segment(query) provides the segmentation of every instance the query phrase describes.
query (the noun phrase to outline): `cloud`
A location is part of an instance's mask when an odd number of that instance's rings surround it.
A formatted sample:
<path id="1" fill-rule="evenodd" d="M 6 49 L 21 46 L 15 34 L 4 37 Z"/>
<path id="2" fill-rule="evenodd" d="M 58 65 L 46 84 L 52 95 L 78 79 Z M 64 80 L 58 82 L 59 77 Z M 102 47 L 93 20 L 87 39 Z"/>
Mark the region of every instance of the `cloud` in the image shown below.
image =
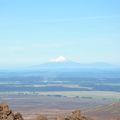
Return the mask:
<path id="1" fill-rule="evenodd" d="M 67 60 L 64 56 L 60 56 L 56 58 L 50 60 L 50 62 L 66 62 Z"/>

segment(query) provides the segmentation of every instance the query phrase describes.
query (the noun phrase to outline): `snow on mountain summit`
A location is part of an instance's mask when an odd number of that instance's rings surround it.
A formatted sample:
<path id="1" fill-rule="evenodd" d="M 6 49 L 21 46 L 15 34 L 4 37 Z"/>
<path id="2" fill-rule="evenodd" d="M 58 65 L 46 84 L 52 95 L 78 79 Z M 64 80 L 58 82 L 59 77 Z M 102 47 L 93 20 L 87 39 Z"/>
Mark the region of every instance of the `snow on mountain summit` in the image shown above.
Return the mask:
<path id="1" fill-rule="evenodd" d="M 60 56 L 56 58 L 50 60 L 50 62 L 66 62 L 67 60 L 64 56 Z"/>

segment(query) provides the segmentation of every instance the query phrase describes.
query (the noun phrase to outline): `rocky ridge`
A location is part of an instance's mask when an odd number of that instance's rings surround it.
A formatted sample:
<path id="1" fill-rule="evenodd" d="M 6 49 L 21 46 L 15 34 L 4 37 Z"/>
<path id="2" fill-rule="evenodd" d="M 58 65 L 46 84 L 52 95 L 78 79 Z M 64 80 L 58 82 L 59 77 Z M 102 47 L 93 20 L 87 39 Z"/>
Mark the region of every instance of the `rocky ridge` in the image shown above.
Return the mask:
<path id="1" fill-rule="evenodd" d="M 0 120 L 24 120 L 21 114 L 19 113 L 15 113 L 9 108 L 8 104 L 4 103 L 1 103 L 0 106 Z M 83 115 L 82 115 L 80 110 L 76 110 L 74 111 L 70 114 L 65 116 L 60 116 L 55 119 L 57 120 L 94 120 L 92 119 L 87 117 Z M 37 116 L 34 120 L 48 120 L 48 118 L 47 117 L 43 115 L 41 115 Z M 113 120 L 120 120 L 120 118 L 116 119 L 110 119 Z"/>

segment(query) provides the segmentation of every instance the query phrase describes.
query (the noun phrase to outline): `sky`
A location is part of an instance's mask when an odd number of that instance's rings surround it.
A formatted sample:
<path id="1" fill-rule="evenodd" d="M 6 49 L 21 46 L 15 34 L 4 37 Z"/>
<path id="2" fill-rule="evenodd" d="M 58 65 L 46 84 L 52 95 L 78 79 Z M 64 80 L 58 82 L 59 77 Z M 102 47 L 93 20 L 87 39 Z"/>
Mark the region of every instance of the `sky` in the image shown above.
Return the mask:
<path id="1" fill-rule="evenodd" d="M 105 62 L 115 64 L 120 64 L 120 0 L 0 0 L 0 65 L 27 65 L 40 64 L 48 61 L 55 58 L 56 59 L 60 56 L 63 58 L 82 63 Z"/>

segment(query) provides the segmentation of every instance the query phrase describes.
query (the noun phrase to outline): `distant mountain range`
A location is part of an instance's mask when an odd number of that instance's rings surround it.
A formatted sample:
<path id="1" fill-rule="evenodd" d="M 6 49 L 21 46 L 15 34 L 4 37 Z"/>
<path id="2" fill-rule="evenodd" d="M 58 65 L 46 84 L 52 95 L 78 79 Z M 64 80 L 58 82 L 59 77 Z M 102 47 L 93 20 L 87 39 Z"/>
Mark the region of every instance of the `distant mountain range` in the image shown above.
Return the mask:
<path id="1" fill-rule="evenodd" d="M 120 66 L 110 64 L 102 62 L 87 64 L 82 64 L 77 62 L 69 61 L 56 62 L 52 61 L 50 62 L 49 62 L 42 64 L 33 66 L 33 68 L 40 69 L 107 69 L 120 68 Z"/>
<path id="2" fill-rule="evenodd" d="M 59 70 L 79 70 L 77 69 L 82 70 L 87 70 L 91 69 L 89 70 L 94 69 L 94 70 L 97 69 L 101 69 L 99 70 L 103 69 L 101 70 L 107 69 L 111 69 L 109 70 L 115 69 L 119 69 L 120 71 L 120 65 L 116 65 L 103 62 L 98 62 L 94 63 L 84 64 L 77 62 L 69 60 L 68 61 L 65 57 L 61 56 L 59 57 L 48 61 L 48 62 L 41 64 L 31 66 L 27 66 L 27 65 L 23 67 L 22 66 L 20 67 L 13 67 L 15 66 L 11 67 L 5 67 L 4 70 L 8 70 L 6 69 L 13 70 L 11 69 L 16 70 L 54 70 L 52 69 Z M 3 70 L 2 67 L 1 70 Z"/>

